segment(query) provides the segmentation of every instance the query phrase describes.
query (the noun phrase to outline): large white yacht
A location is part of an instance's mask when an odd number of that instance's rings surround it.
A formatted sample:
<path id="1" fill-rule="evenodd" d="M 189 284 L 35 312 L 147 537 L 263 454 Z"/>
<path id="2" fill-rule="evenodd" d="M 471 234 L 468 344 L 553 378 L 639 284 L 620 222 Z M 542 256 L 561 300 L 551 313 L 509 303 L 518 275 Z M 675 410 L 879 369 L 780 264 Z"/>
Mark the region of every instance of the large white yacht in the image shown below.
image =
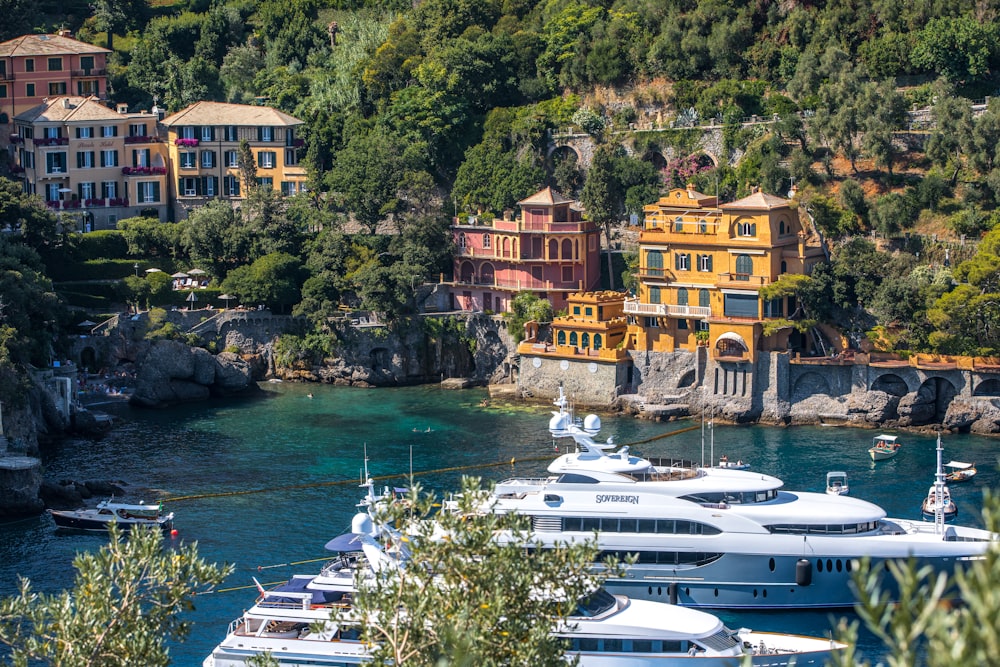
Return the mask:
<path id="1" fill-rule="evenodd" d="M 855 599 L 850 575 L 862 557 L 870 557 L 876 567 L 886 560 L 913 557 L 940 570 L 951 571 L 963 561 L 980 558 L 997 536 L 982 529 L 889 518 L 879 506 L 853 497 L 785 490 L 780 479 L 756 472 L 650 460 L 593 440 L 600 428 L 600 418 L 591 414 L 583 422 L 574 419 L 562 389 L 548 427 L 553 436 L 573 438 L 578 451 L 561 455 L 549 466 L 547 478 L 512 478 L 496 484 L 490 510 L 516 513 L 530 518 L 534 540 L 550 546 L 597 537 L 602 554 L 636 558 L 623 577 L 607 580 L 607 590 L 632 597 L 700 607 L 740 609 L 850 607 Z"/>
<path id="2" fill-rule="evenodd" d="M 555 634 L 567 640 L 567 657 L 578 657 L 582 667 L 688 667 L 801 666 L 826 664 L 832 653 L 846 648 L 845 644 L 827 639 L 728 628 L 716 617 L 706 612 L 611 594 L 600 588 L 580 603 L 575 613 L 552 628 Z M 269 591 L 263 590 L 254 605 L 230 624 L 226 637 L 203 662 L 203 667 L 247 667 L 250 658 L 268 652 L 282 667 L 362 665 L 371 661 L 370 649 L 351 620 L 356 591 L 352 572 L 367 563 L 372 573 L 406 566 L 399 553 L 387 554 L 379 540 L 384 534 L 367 513 L 357 513 L 352 523 L 352 533 L 327 543 L 331 550 L 346 550 L 318 575 L 300 575 Z M 375 498 L 370 489 L 366 504 L 369 511 Z"/>

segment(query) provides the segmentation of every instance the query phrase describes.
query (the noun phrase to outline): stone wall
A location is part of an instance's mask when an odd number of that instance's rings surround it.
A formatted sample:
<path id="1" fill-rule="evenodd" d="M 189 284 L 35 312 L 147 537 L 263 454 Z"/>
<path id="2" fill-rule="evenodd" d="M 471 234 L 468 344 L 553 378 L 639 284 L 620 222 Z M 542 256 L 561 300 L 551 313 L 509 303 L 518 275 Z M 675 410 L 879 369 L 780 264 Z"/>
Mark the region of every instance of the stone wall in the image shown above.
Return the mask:
<path id="1" fill-rule="evenodd" d="M 626 387 L 627 365 L 596 361 L 560 359 L 538 355 L 527 356 L 522 354 L 519 369 L 518 385 L 520 394 L 525 397 L 551 398 L 558 395 L 558 387 L 562 385 L 568 397 L 577 404 L 591 406 L 609 406 Z"/>

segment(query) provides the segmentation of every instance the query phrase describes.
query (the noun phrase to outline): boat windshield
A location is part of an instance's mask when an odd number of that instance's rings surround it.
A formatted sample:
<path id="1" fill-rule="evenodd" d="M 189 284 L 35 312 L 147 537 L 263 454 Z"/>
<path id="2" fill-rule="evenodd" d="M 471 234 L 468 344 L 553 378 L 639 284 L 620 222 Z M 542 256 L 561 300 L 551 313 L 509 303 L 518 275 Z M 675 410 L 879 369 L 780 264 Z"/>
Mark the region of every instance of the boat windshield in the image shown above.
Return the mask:
<path id="1" fill-rule="evenodd" d="M 613 608 L 617 605 L 617 599 L 602 587 L 590 595 L 580 601 L 572 616 L 581 617 L 593 617 L 604 613 Z"/>

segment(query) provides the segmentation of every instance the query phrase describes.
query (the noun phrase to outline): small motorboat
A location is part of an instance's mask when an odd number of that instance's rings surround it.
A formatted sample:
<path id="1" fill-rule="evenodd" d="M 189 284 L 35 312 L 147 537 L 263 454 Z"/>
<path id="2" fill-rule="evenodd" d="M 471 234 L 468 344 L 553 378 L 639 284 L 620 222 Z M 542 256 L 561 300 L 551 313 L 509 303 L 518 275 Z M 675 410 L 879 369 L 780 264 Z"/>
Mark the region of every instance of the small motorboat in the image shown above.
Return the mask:
<path id="1" fill-rule="evenodd" d="M 958 513 L 958 507 L 952 500 L 949 489 L 945 483 L 946 476 L 943 469 L 942 460 L 943 449 L 939 433 L 936 448 L 937 459 L 934 485 L 929 488 L 928 493 L 921 506 L 921 512 L 924 520 L 946 523 L 956 518 Z"/>
<path id="2" fill-rule="evenodd" d="M 848 495 L 849 489 L 846 472 L 840 471 L 832 471 L 827 473 L 826 478 L 826 493 L 832 495 Z"/>
<path id="3" fill-rule="evenodd" d="M 730 461 L 726 455 L 723 455 L 720 459 L 718 467 L 721 468 L 739 470 L 745 470 L 750 468 L 749 462 L 745 462 L 742 460 Z"/>
<path id="4" fill-rule="evenodd" d="M 945 476 L 946 482 L 953 483 L 957 483 L 969 481 L 978 473 L 974 463 L 970 463 L 955 461 L 950 461 L 943 466 L 949 469 Z"/>
<path id="5" fill-rule="evenodd" d="M 161 504 L 149 505 L 142 502 L 135 504 L 117 502 L 113 498 L 99 502 L 96 508 L 88 508 L 76 510 L 48 510 L 58 528 L 92 531 L 106 531 L 110 523 L 115 522 L 121 530 L 127 531 L 136 526 L 151 526 L 158 527 L 165 531 L 170 531 L 173 526 L 174 512 L 165 513 Z"/>
<path id="6" fill-rule="evenodd" d="M 901 445 L 898 441 L 897 436 L 881 434 L 873 437 L 872 446 L 867 450 L 873 462 L 874 461 L 885 460 L 894 457 L 898 452 Z"/>

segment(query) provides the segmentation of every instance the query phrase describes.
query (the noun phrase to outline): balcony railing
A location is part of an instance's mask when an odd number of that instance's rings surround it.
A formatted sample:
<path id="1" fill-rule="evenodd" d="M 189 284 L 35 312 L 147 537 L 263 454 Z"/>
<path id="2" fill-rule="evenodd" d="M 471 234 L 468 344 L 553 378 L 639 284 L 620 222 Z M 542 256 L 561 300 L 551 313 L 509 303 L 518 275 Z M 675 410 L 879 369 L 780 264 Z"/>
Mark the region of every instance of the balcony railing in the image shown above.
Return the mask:
<path id="1" fill-rule="evenodd" d="M 728 273 L 722 273 L 718 274 L 718 285 L 724 284 L 736 287 L 758 287 L 770 284 L 772 280 L 770 276 L 756 275 L 741 273 L 730 272 Z"/>
<path id="2" fill-rule="evenodd" d="M 107 73 L 105 69 L 96 69 L 92 68 L 90 69 L 76 70 L 72 70 L 72 77 L 91 77 L 106 76 Z"/>
<path id="3" fill-rule="evenodd" d="M 174 140 L 174 145 L 182 147 L 197 147 L 199 144 L 199 140 L 195 138 L 178 138 Z"/>
<path id="4" fill-rule="evenodd" d="M 129 167 L 122 167 L 122 174 L 128 176 L 162 175 L 166 175 L 167 171 L 166 167 L 151 167 L 141 166 Z"/>
<path id="5" fill-rule="evenodd" d="M 665 304 L 642 303 L 635 299 L 627 299 L 624 304 L 624 311 L 629 314 L 647 316 L 705 319 L 711 315 L 711 307 Z"/>
<path id="6" fill-rule="evenodd" d="M 127 136 L 123 139 L 126 144 L 149 143 L 156 143 L 160 141 L 159 136 L 147 135 L 134 135 L 132 136 Z"/>
<path id="7" fill-rule="evenodd" d="M 69 141 L 69 137 L 42 137 L 33 139 L 35 145 L 41 146 L 64 145 L 68 145 Z"/>

